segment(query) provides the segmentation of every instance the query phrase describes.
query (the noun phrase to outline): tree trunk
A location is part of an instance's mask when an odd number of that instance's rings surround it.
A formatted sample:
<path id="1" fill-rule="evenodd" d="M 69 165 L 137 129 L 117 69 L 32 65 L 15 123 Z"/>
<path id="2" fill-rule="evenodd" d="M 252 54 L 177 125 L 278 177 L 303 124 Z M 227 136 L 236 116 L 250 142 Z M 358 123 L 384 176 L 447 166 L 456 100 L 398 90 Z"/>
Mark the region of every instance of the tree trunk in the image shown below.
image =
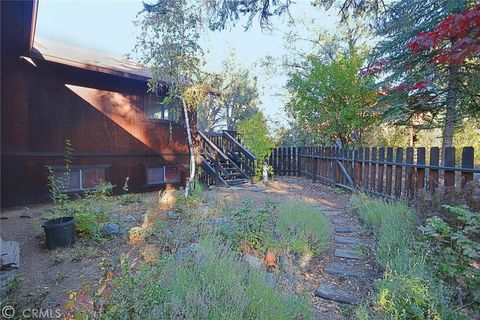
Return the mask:
<path id="1" fill-rule="evenodd" d="M 188 112 L 187 107 L 185 101 L 182 96 L 182 99 L 183 109 L 185 116 L 185 123 L 187 135 L 190 154 L 190 174 L 185 189 L 185 197 L 188 197 L 191 189 L 193 186 L 195 175 L 195 157 L 193 144 L 190 125 L 188 116 Z"/>
<path id="2" fill-rule="evenodd" d="M 453 143 L 454 130 L 457 118 L 457 113 L 456 106 L 458 98 L 459 84 L 459 69 L 458 65 L 453 65 L 453 63 L 450 67 L 449 81 L 446 102 L 446 113 L 444 125 L 443 136 L 443 140 L 442 144 L 443 148 L 447 147 L 451 147 Z"/>

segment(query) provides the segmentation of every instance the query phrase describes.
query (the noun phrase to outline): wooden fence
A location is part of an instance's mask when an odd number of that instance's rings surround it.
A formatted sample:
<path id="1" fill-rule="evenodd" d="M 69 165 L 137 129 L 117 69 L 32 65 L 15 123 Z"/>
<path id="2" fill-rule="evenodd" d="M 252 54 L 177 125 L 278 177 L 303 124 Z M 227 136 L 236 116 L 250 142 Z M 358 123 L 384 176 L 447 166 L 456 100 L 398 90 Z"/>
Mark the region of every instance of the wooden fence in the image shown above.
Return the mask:
<path id="1" fill-rule="evenodd" d="M 461 150 L 457 150 L 453 147 L 443 149 L 436 147 L 431 147 L 428 153 L 426 148 L 403 148 L 381 147 L 350 149 L 343 149 L 328 147 L 281 147 L 272 149 L 269 161 L 275 175 L 287 175 L 306 176 L 314 181 L 318 180 L 349 189 L 359 189 L 373 194 L 396 197 L 410 197 L 420 192 L 432 193 L 439 189 L 449 190 L 455 188 L 462 188 L 467 183 L 474 180 L 479 181 L 480 169 L 474 167 L 474 147 L 466 147 Z M 461 157 L 455 153 L 461 151 Z"/>

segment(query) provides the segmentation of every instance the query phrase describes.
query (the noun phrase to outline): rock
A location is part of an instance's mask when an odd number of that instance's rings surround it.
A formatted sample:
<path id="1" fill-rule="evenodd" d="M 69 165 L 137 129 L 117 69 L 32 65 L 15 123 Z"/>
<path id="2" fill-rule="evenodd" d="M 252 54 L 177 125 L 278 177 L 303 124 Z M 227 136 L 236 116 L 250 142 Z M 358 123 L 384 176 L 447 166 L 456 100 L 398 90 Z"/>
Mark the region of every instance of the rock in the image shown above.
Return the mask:
<path id="1" fill-rule="evenodd" d="M 166 214 L 166 217 L 169 219 L 176 219 L 178 218 L 178 214 L 176 212 L 172 211 L 168 211 Z"/>
<path id="2" fill-rule="evenodd" d="M 278 282 L 278 275 L 272 272 L 266 272 L 265 277 L 266 283 L 270 286 L 274 288 L 277 286 Z"/>
<path id="3" fill-rule="evenodd" d="M 343 220 L 339 219 L 332 219 L 332 223 L 338 225 L 344 224 L 345 222 Z"/>
<path id="4" fill-rule="evenodd" d="M 297 282 L 295 274 L 292 272 L 284 272 L 281 277 L 282 283 L 289 287 L 296 287 L 296 282 Z"/>
<path id="5" fill-rule="evenodd" d="M 360 242 L 357 239 L 349 237 L 335 236 L 334 241 L 338 244 L 357 244 Z"/>
<path id="6" fill-rule="evenodd" d="M 219 218 L 214 218 L 212 221 L 215 226 L 219 226 L 225 224 L 229 222 L 229 219 L 226 217 L 217 217 Z"/>
<path id="7" fill-rule="evenodd" d="M 105 236 L 110 236 L 120 234 L 124 233 L 123 232 L 123 231 L 117 224 L 109 222 L 102 224 L 102 234 Z"/>
<path id="8" fill-rule="evenodd" d="M 327 274 L 341 276 L 358 277 L 360 278 L 367 277 L 371 272 L 367 270 L 356 267 L 343 264 L 339 263 L 331 263 L 325 267 L 325 271 Z"/>
<path id="9" fill-rule="evenodd" d="M 335 232 L 340 233 L 352 233 L 355 231 L 350 227 L 340 227 L 340 226 L 335 228 Z"/>
<path id="10" fill-rule="evenodd" d="M 176 261 L 180 261 L 184 260 L 187 256 L 197 253 L 199 249 L 199 247 L 198 243 L 193 243 L 186 247 L 182 248 L 181 248 L 177 251 L 175 255 L 175 259 Z"/>
<path id="11" fill-rule="evenodd" d="M 356 252 L 352 250 L 342 249 L 336 249 L 335 252 L 335 256 L 341 258 L 349 259 L 360 260 L 361 258 Z"/>
<path id="12" fill-rule="evenodd" d="M 163 234 L 165 238 L 173 239 L 174 237 L 174 235 L 171 229 L 167 228 L 165 230 L 164 228 Z"/>
<path id="13" fill-rule="evenodd" d="M 122 222 L 129 223 L 134 222 L 137 220 L 131 215 L 125 215 L 127 216 L 122 216 L 121 219 Z"/>
<path id="14" fill-rule="evenodd" d="M 262 261 L 259 259 L 251 255 L 246 254 L 246 255 L 243 256 L 241 260 L 244 262 L 245 262 L 251 267 L 255 269 L 259 269 L 260 270 L 264 269 L 264 265 Z"/>
<path id="15" fill-rule="evenodd" d="M 342 289 L 337 289 L 327 285 L 320 285 L 315 292 L 315 296 L 325 299 L 345 304 L 357 304 L 358 302 L 356 298 L 341 290 Z"/>
<path id="16" fill-rule="evenodd" d="M 119 214 L 116 212 L 108 212 L 108 215 L 113 219 L 118 220 L 119 218 Z"/>

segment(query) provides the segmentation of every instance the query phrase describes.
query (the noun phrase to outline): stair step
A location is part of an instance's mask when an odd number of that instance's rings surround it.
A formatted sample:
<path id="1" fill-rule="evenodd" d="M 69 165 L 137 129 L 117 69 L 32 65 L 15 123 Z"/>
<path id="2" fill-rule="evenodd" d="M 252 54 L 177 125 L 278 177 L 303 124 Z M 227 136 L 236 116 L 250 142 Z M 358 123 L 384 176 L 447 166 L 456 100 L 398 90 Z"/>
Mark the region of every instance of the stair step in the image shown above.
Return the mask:
<path id="1" fill-rule="evenodd" d="M 322 284 L 317 288 L 315 292 L 315 296 L 322 298 L 327 300 L 334 301 L 345 304 L 358 304 L 358 300 L 353 296 L 343 290 L 332 285 L 328 285 Z"/>
<path id="2" fill-rule="evenodd" d="M 243 179 L 234 179 L 232 180 L 226 180 L 227 184 L 231 185 L 230 186 L 243 184 L 247 182 L 247 180 Z"/>
<path id="3" fill-rule="evenodd" d="M 354 231 L 354 229 L 350 227 L 345 227 L 339 226 L 335 228 L 335 232 L 338 233 L 353 233 Z"/>
<path id="4" fill-rule="evenodd" d="M 371 271 L 357 267 L 334 262 L 334 263 L 329 264 L 325 267 L 325 271 L 326 273 L 331 275 L 342 276 L 355 277 L 362 278 L 366 277 L 371 274 Z"/>
<path id="5" fill-rule="evenodd" d="M 339 236 L 335 236 L 334 241 L 335 243 L 340 244 L 358 244 L 359 242 L 359 240 L 354 238 L 348 237 Z"/>
<path id="6" fill-rule="evenodd" d="M 347 259 L 359 260 L 363 258 L 357 254 L 358 253 L 352 250 L 342 249 L 336 249 L 335 252 L 335 257 Z"/>

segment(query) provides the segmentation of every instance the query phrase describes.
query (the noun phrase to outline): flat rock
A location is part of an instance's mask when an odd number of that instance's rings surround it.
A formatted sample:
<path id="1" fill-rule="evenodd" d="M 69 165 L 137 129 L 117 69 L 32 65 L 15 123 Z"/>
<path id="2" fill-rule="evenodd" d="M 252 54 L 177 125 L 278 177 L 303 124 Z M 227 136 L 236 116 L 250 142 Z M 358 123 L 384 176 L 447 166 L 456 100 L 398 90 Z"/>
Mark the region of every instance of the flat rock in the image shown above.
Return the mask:
<path id="1" fill-rule="evenodd" d="M 336 224 L 340 225 L 345 223 L 344 220 L 338 219 L 332 219 L 332 223 L 335 224 Z"/>
<path id="2" fill-rule="evenodd" d="M 359 242 L 359 240 L 354 238 L 348 237 L 339 236 L 335 236 L 334 241 L 335 243 L 340 244 L 358 244 Z"/>
<path id="3" fill-rule="evenodd" d="M 342 249 L 336 249 L 335 252 L 335 256 L 340 258 L 351 259 L 359 260 L 362 258 L 356 252 L 352 250 Z"/>
<path id="4" fill-rule="evenodd" d="M 328 264 L 325 268 L 325 272 L 331 275 L 343 276 L 356 277 L 360 278 L 367 277 L 371 272 L 367 270 L 363 269 L 353 266 L 351 266 L 339 263 L 330 263 L 332 264 Z"/>
<path id="5" fill-rule="evenodd" d="M 126 215 L 121 217 L 121 221 L 127 223 L 135 222 L 137 220 L 131 215 Z"/>
<path id="6" fill-rule="evenodd" d="M 340 289 L 334 288 L 332 286 L 326 285 L 322 285 L 317 288 L 315 292 L 315 296 L 325 299 L 345 304 L 357 304 L 358 302 L 356 298 Z"/>
<path id="7" fill-rule="evenodd" d="M 259 259 L 251 255 L 250 255 L 247 254 L 242 257 L 242 261 L 246 262 L 250 267 L 257 269 L 263 269 L 264 267 L 264 263 Z"/>
<path id="8" fill-rule="evenodd" d="M 335 232 L 338 233 L 353 233 L 354 231 L 354 229 L 350 227 L 346 227 L 338 226 L 335 228 Z"/>
<path id="9" fill-rule="evenodd" d="M 123 230 L 116 224 L 115 223 L 107 222 L 102 225 L 102 234 L 105 236 L 111 236 L 119 234 L 123 234 Z"/>

